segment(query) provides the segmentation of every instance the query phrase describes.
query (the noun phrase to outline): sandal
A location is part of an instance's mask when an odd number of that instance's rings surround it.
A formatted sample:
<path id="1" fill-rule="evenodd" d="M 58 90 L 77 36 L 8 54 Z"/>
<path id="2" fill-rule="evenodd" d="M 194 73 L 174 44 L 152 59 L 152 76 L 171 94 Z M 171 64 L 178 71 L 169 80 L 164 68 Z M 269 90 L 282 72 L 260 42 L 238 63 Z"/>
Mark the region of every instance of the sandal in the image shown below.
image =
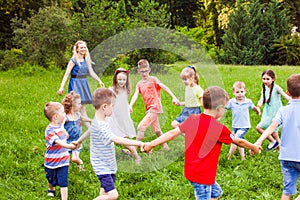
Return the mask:
<path id="1" fill-rule="evenodd" d="M 55 190 L 52 190 L 48 189 L 48 192 L 47 197 L 53 198 L 55 195 Z"/>
<path id="2" fill-rule="evenodd" d="M 82 163 L 80 164 L 76 164 L 78 169 L 80 170 L 78 171 L 85 171 L 84 164 Z"/>
<path id="3" fill-rule="evenodd" d="M 127 155 L 131 156 L 133 154 L 127 149 L 122 149 L 122 152 Z"/>

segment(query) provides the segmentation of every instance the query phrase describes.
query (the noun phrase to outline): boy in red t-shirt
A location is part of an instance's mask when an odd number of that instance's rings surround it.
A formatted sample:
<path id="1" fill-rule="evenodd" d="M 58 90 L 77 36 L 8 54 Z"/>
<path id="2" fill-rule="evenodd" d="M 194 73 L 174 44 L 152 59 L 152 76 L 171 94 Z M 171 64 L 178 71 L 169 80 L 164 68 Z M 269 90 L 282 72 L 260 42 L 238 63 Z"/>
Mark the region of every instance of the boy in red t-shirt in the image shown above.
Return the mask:
<path id="1" fill-rule="evenodd" d="M 196 115 L 191 115 L 178 127 L 164 134 L 158 138 L 144 145 L 144 151 L 149 152 L 156 146 L 171 140 L 183 133 L 185 133 L 185 150 L 184 173 L 185 177 L 191 182 L 194 188 L 196 199 L 207 200 L 218 199 L 222 193 L 222 189 L 215 180 L 219 156 L 221 151 L 222 143 L 229 144 L 233 143 L 239 146 L 253 150 L 256 153 L 260 153 L 261 147 L 253 144 L 243 139 L 235 137 L 228 128 L 217 121 L 219 119 L 225 114 L 225 106 L 229 99 L 228 94 L 221 88 L 217 86 L 211 86 L 204 91 L 203 98 L 203 102 L 204 112 Z"/>

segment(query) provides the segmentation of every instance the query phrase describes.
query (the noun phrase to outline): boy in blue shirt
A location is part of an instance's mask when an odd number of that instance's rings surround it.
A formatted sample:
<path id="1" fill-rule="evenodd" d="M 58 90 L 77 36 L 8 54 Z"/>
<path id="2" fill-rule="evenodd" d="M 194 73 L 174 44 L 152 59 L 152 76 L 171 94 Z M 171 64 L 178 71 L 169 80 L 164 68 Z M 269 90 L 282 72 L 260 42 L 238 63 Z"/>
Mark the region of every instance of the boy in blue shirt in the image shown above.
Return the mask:
<path id="1" fill-rule="evenodd" d="M 229 102 L 227 106 L 226 105 L 226 109 L 231 109 L 232 113 L 232 131 L 236 137 L 244 139 L 244 137 L 248 130 L 251 126 L 249 114 L 249 109 L 251 109 L 255 111 L 259 116 L 260 114 L 260 109 L 254 106 L 253 102 L 245 96 L 246 92 L 246 88 L 244 83 L 240 81 L 236 81 L 233 85 L 233 93 L 235 97 L 229 100 Z M 232 143 L 228 154 L 228 160 L 231 160 L 232 155 L 233 155 L 237 148 L 237 145 L 236 145 Z M 242 160 L 246 159 L 245 158 L 244 148 L 242 147 L 238 147 L 240 155 Z"/>
<path id="2" fill-rule="evenodd" d="M 278 126 L 282 125 L 281 138 L 279 158 L 283 175 L 283 182 L 284 186 L 282 195 L 281 200 L 290 200 L 292 195 L 297 194 L 297 183 L 300 172 L 300 120 L 300 74 L 293 74 L 288 78 L 287 83 L 287 94 L 292 97 L 286 106 L 280 108 L 277 113 L 271 124 L 263 133 L 257 141 L 256 144 L 260 145 L 267 137 L 273 133 Z M 296 199 L 299 200 L 300 198 L 300 194 Z"/>

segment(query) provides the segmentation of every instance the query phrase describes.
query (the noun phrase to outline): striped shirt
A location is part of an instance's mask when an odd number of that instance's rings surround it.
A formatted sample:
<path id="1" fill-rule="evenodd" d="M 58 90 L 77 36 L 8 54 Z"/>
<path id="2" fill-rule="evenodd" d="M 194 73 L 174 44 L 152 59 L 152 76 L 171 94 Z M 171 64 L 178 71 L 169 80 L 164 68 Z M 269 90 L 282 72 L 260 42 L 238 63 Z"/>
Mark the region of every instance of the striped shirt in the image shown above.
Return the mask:
<path id="1" fill-rule="evenodd" d="M 93 120 L 89 129 L 90 133 L 90 158 L 93 169 L 96 175 L 111 174 L 116 174 L 117 168 L 114 143 L 112 141 L 113 136 L 109 123 L 105 122 L 94 119 Z"/>
<path id="2" fill-rule="evenodd" d="M 46 152 L 44 162 L 44 166 L 51 169 L 55 169 L 60 167 L 67 166 L 69 165 L 70 157 L 68 150 L 68 149 L 56 144 L 56 141 L 59 140 L 66 142 L 67 137 L 67 133 L 63 126 L 54 126 L 50 124 L 51 125 L 48 125 L 45 131 L 46 147 Z"/>

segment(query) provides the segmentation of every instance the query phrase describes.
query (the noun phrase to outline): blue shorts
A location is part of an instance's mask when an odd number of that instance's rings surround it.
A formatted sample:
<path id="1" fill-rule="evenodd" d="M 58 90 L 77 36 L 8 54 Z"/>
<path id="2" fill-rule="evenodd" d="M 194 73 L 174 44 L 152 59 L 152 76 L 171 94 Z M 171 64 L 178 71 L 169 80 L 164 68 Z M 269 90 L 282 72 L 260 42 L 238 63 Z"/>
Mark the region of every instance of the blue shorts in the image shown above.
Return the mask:
<path id="1" fill-rule="evenodd" d="M 65 167 L 61 167 L 54 169 L 50 169 L 46 167 L 45 168 L 46 177 L 48 181 L 53 187 L 57 186 L 62 187 L 68 187 L 68 166 L 63 166 Z"/>
<path id="2" fill-rule="evenodd" d="M 182 123 L 186 119 L 192 114 L 200 114 L 201 112 L 201 111 L 200 107 L 195 107 L 187 108 L 189 107 L 184 107 L 182 111 L 179 115 L 175 120 L 180 123 Z"/>
<path id="3" fill-rule="evenodd" d="M 104 188 L 104 191 L 107 192 L 108 192 L 115 189 L 115 186 L 116 174 L 105 174 L 103 175 L 97 175 L 98 178 L 100 182 L 101 186 L 101 188 Z"/>
<path id="4" fill-rule="evenodd" d="M 212 198 L 217 198 L 221 196 L 222 192 L 222 190 L 219 184 L 216 182 L 212 185 L 199 184 L 194 182 L 191 182 L 194 187 L 194 191 L 196 199 L 197 200 L 210 200 Z"/>
<path id="5" fill-rule="evenodd" d="M 249 128 L 232 128 L 233 134 L 237 137 L 243 139 L 244 139 L 245 134 L 248 132 Z"/>
<path id="6" fill-rule="evenodd" d="M 300 169 L 300 162 L 290 161 L 281 160 L 280 162 L 281 168 L 283 175 L 283 182 L 284 186 L 283 190 L 283 194 L 288 195 L 293 195 L 297 193 L 297 182 L 299 177 Z"/>

